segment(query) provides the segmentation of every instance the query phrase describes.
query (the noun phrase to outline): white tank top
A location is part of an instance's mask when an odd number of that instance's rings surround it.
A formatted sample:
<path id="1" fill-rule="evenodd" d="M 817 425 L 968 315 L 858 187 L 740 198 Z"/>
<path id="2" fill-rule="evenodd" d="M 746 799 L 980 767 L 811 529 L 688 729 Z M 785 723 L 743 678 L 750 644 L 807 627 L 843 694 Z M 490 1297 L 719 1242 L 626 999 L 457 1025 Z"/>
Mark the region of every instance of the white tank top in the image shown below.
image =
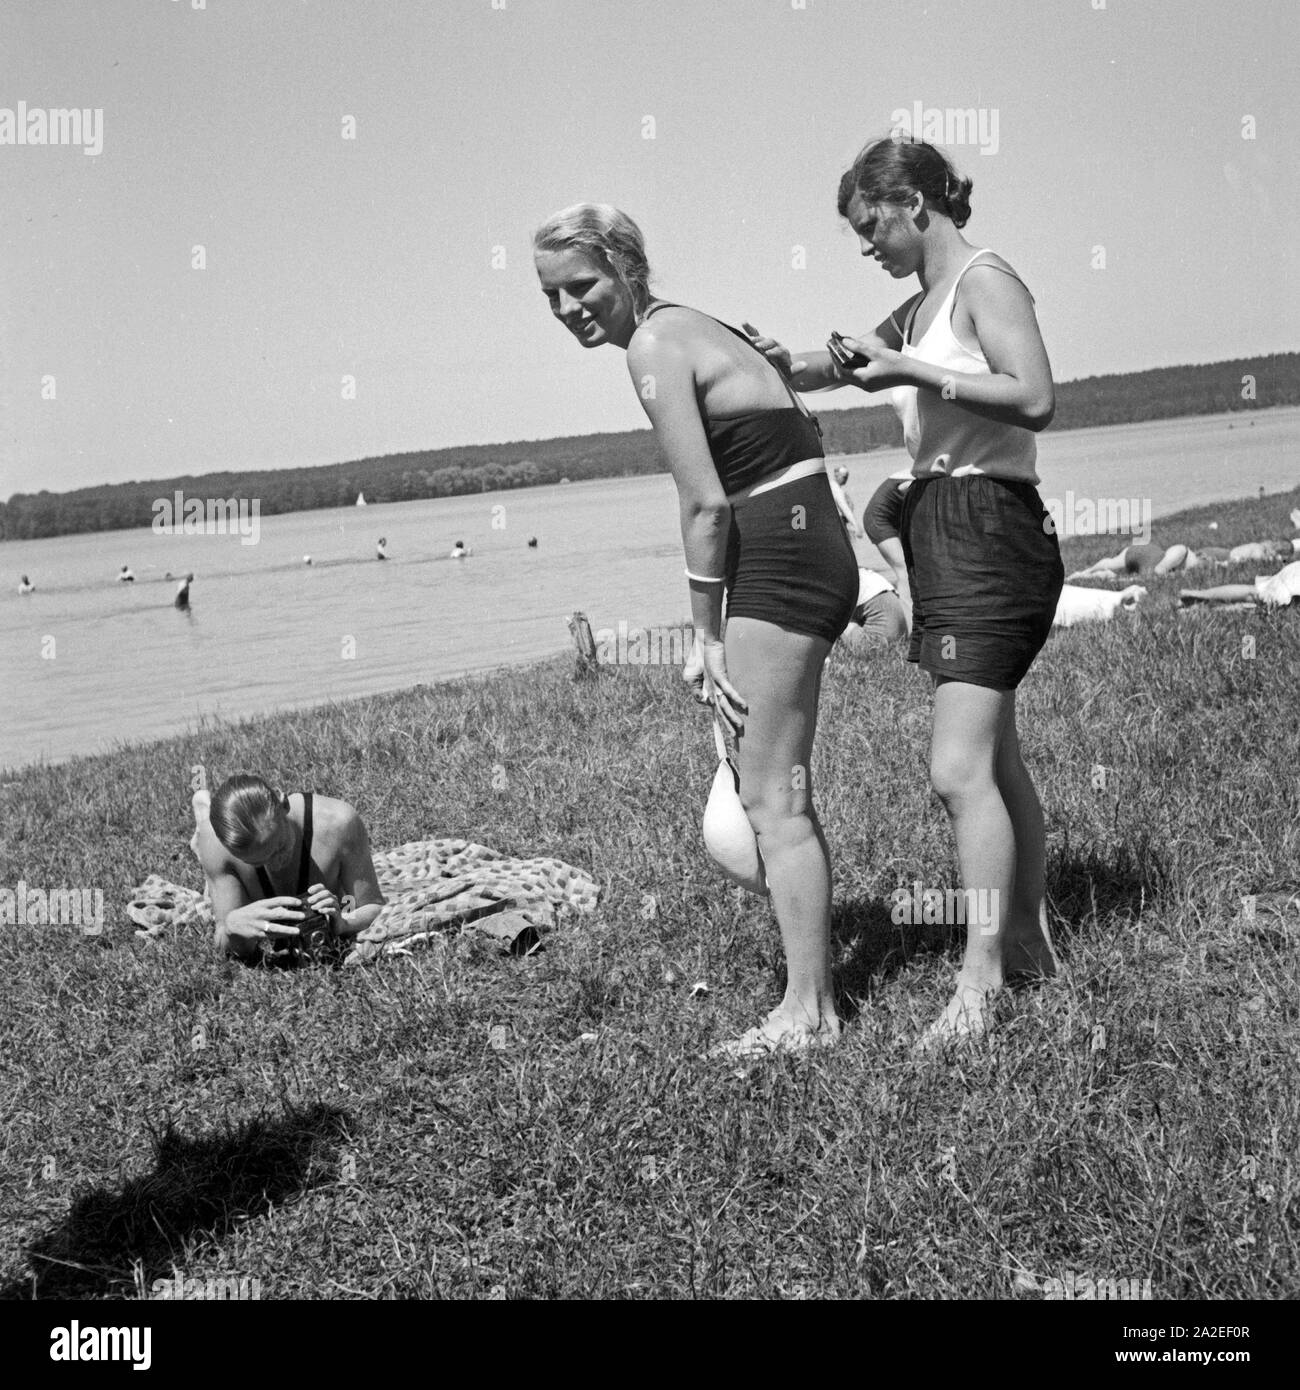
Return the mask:
<path id="1" fill-rule="evenodd" d="M 906 386 L 892 389 L 890 399 L 902 422 L 906 446 L 913 460 L 914 477 L 982 475 L 1037 484 L 1035 436 L 1029 429 L 998 422 L 974 413 L 935 390 Z M 961 343 L 953 332 L 951 322 L 957 290 L 968 268 L 988 250 L 980 249 L 966 262 L 944 299 L 929 328 L 914 345 L 908 339 L 919 302 L 910 311 L 902 333 L 902 354 L 955 373 L 992 374 L 984 354 Z"/>

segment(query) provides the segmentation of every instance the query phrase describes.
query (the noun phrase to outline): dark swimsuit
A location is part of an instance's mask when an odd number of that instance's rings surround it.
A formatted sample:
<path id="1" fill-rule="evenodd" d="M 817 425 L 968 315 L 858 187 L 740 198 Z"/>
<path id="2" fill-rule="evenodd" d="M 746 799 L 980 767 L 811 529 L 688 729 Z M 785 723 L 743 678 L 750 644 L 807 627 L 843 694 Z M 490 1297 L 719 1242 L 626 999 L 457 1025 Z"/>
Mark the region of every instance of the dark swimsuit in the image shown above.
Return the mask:
<path id="1" fill-rule="evenodd" d="M 313 832 L 313 793 L 303 793 L 304 802 L 303 838 L 296 886 L 292 895 L 286 894 L 285 896 L 304 896 L 308 890 L 311 864 L 310 854 Z M 255 872 L 264 895 L 268 898 L 277 896 L 268 873 L 264 865 L 256 865 Z"/>
<path id="2" fill-rule="evenodd" d="M 869 501 L 863 513 L 863 528 L 868 538 L 878 547 L 884 539 L 899 539 L 905 492 L 911 480 L 888 477 L 879 486 Z"/>
<path id="3" fill-rule="evenodd" d="M 292 894 L 277 895 L 264 864 L 253 866 L 264 897 L 287 896 L 305 897 L 309 886 L 311 867 L 311 849 L 313 834 L 313 793 L 304 792 L 303 836 L 296 885 Z M 271 946 L 271 953 L 276 960 L 290 959 L 296 961 L 302 958 L 304 953 L 313 954 L 324 946 L 328 931 L 322 933 L 319 927 L 309 927 L 307 918 L 299 925 L 304 934 L 301 938 L 280 938 Z"/>
<path id="4" fill-rule="evenodd" d="M 755 496 L 732 501 L 732 519 L 725 565 L 728 617 L 749 617 L 834 642 L 847 626 L 855 607 L 859 584 L 856 557 L 841 520 L 825 472 L 783 483 Z M 820 425 L 781 376 L 793 404 L 714 419 L 701 413 L 711 455 L 722 487 L 731 496 L 796 463 L 823 457 Z M 716 319 L 718 323 L 767 360 L 744 333 Z M 644 318 L 665 307 L 686 307 L 661 303 L 652 307 Z"/>

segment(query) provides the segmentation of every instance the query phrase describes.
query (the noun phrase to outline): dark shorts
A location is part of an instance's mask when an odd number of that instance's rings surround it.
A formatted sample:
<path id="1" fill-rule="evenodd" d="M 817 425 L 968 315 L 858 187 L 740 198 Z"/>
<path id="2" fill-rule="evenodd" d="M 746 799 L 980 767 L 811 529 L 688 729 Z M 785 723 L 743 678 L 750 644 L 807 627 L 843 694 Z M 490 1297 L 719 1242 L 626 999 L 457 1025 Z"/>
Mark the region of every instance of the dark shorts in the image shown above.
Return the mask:
<path id="1" fill-rule="evenodd" d="M 877 548 L 883 540 L 899 537 L 903 501 L 907 482 L 890 476 L 879 485 L 863 512 L 862 525 L 867 536 Z"/>
<path id="2" fill-rule="evenodd" d="M 902 603 L 896 593 L 889 591 L 875 595 L 855 608 L 851 621 L 861 627 L 864 636 L 872 642 L 883 646 L 895 641 L 900 641 L 908 636 L 907 621 Z"/>
<path id="3" fill-rule="evenodd" d="M 824 473 L 790 482 L 734 505 L 726 568 L 728 617 L 754 618 L 834 643 L 848 624 L 857 602 L 859 578 L 856 558 Z"/>
<path id="4" fill-rule="evenodd" d="M 1048 637 L 1065 578 L 1055 530 L 1043 524 L 1048 514 L 1034 485 L 978 475 L 917 480 L 905 495 L 901 534 L 912 593 L 913 627 L 908 658 L 933 675 L 999 690 L 1016 689 Z"/>

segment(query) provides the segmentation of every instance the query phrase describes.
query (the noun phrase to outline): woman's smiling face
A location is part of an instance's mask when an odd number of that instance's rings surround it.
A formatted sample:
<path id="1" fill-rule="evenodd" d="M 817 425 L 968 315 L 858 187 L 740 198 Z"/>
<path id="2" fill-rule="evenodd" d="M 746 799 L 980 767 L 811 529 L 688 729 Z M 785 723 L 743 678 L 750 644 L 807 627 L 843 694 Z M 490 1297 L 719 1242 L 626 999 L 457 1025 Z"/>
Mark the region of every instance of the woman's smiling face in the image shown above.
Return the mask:
<path id="1" fill-rule="evenodd" d="M 535 264 L 542 289 L 548 300 L 552 312 L 573 334 L 583 346 L 589 348 L 611 342 L 625 348 L 637 326 L 632 293 L 603 259 L 576 247 L 561 250 L 535 252 Z"/>

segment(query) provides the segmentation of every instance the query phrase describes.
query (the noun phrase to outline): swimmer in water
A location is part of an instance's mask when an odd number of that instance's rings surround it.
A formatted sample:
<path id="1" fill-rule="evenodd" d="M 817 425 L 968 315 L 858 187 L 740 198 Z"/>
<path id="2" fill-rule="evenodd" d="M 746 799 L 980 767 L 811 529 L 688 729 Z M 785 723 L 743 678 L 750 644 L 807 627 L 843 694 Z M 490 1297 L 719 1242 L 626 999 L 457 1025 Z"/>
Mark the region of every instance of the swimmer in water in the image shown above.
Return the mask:
<path id="1" fill-rule="evenodd" d="M 190 606 L 189 595 L 189 587 L 195 575 L 189 573 L 181 580 L 174 598 L 174 606 L 180 610 L 188 610 Z"/>
<path id="2" fill-rule="evenodd" d="M 534 536 L 528 540 L 528 548 L 538 548 L 538 538 Z"/>
<path id="3" fill-rule="evenodd" d="M 303 557 L 303 563 L 308 566 L 312 565 L 312 556 L 309 554 L 305 554 Z"/>
<path id="4" fill-rule="evenodd" d="M 381 537 L 377 543 L 376 559 L 380 561 L 385 561 L 389 558 L 386 553 L 386 538 Z"/>
<path id="5" fill-rule="evenodd" d="M 450 553 L 450 558 L 457 559 L 465 558 L 470 552 L 462 540 L 458 540 Z"/>
<path id="6" fill-rule="evenodd" d="M 128 565 L 123 565 L 119 573 L 116 578 L 118 582 L 135 582 L 135 576 Z"/>
<path id="7" fill-rule="evenodd" d="M 23 595 L 33 592 L 35 587 L 30 581 L 25 573 L 21 578 L 18 588 L 18 594 Z"/>

